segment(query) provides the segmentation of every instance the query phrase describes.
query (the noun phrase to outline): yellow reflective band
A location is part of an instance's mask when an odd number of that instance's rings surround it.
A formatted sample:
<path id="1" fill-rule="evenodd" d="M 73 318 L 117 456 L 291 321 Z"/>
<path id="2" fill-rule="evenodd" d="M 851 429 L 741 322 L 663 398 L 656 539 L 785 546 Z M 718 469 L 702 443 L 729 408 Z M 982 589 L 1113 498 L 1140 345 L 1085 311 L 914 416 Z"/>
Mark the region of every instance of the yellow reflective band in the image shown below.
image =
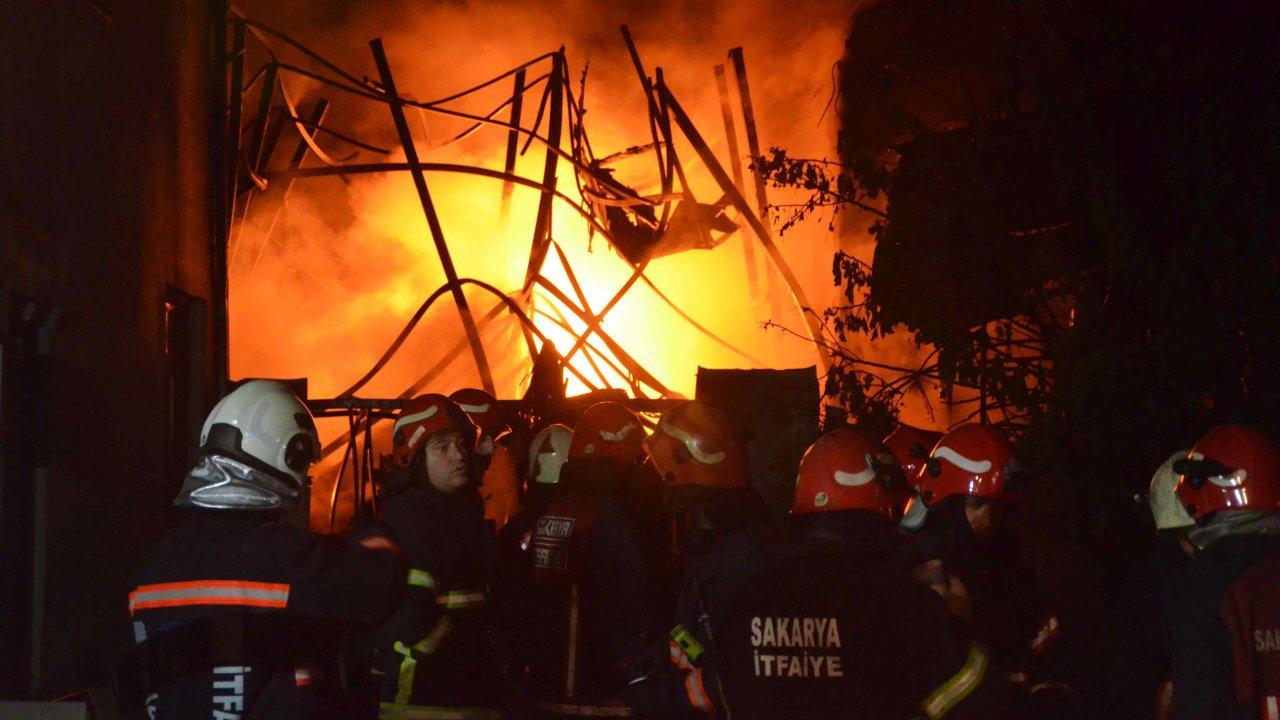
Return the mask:
<path id="1" fill-rule="evenodd" d="M 437 649 L 439 645 L 448 634 L 452 628 L 452 621 L 450 617 L 445 614 L 437 623 L 430 633 L 424 639 L 413 646 L 413 650 L 425 655 L 430 655 Z"/>
<path id="2" fill-rule="evenodd" d="M 682 625 L 677 625 L 670 632 L 670 638 L 684 653 L 692 663 L 696 663 L 698 659 L 703 653 L 704 649 L 695 637 Z"/>
<path id="3" fill-rule="evenodd" d="M 400 666 L 397 684 L 396 703 L 407 703 L 412 693 L 417 661 L 413 654 L 414 650 L 425 656 L 433 653 L 448 634 L 452 627 L 452 620 L 446 616 L 441 619 L 427 636 L 413 646 L 412 650 L 403 643 L 398 641 L 393 645 L 395 651 L 403 656 Z"/>
<path id="4" fill-rule="evenodd" d="M 427 588 L 433 590 L 436 588 L 436 582 L 432 575 L 424 570 L 416 569 L 410 569 L 408 575 L 408 586 Z"/>
<path id="5" fill-rule="evenodd" d="M 989 666 L 990 658 L 988 650 L 980 644 L 971 643 L 968 657 L 965 663 L 956 674 L 939 687 L 920 704 L 927 716 L 935 720 L 944 716 L 976 689 L 982 681 Z"/>
<path id="6" fill-rule="evenodd" d="M 488 598 L 488 594 L 483 591 L 456 591 L 439 595 L 436 600 L 438 604 L 443 605 L 452 610 L 477 606 L 486 602 Z"/>
<path id="7" fill-rule="evenodd" d="M 379 710 L 379 720 L 501 720 L 502 716 L 500 711 L 493 708 L 471 707 L 447 707 L 411 705 L 403 703 L 395 703 L 381 702 Z"/>
<path id="8" fill-rule="evenodd" d="M 416 663 L 409 648 L 397 640 L 393 646 L 395 651 L 403 656 L 400 666 L 397 685 L 396 703 L 407 703 L 412 693 Z"/>

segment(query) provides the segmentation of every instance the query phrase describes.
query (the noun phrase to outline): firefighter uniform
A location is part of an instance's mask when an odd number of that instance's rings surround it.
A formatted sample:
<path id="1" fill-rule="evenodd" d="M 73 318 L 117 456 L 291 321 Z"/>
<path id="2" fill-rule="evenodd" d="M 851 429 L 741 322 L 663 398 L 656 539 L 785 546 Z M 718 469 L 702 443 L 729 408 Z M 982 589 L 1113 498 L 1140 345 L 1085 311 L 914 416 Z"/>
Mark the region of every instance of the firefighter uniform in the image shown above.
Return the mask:
<path id="1" fill-rule="evenodd" d="M 380 717 L 384 720 L 478 718 L 499 716 L 495 706 L 502 696 L 497 678 L 494 627 L 489 600 L 489 586 L 493 557 L 493 540 L 484 522 L 484 506 L 477 491 L 472 486 L 451 494 L 441 493 L 426 483 L 418 481 L 384 503 L 379 516 L 408 557 L 408 592 L 388 622 L 378 631 L 374 673 L 381 681 Z"/>
<path id="2" fill-rule="evenodd" d="M 1265 558 L 1253 564 L 1230 585 L 1220 606 L 1220 614 L 1231 639 L 1234 677 L 1234 698 L 1238 707 L 1256 709 L 1263 720 L 1280 720 L 1280 601 L 1276 597 L 1276 590 L 1280 585 L 1280 544 L 1273 542 L 1260 544 L 1270 546 Z"/>
<path id="3" fill-rule="evenodd" d="M 279 522 L 249 515 L 198 510 L 152 550 L 139 574 L 128 600 L 135 636 L 154 690 L 146 702 L 151 718 L 358 718 L 344 683 L 343 655 L 360 632 L 368 633 L 391 612 L 403 586 L 403 571 L 393 554 L 318 536 Z"/>
<path id="4" fill-rule="evenodd" d="M 1280 450 L 1268 435 L 1248 426 L 1230 424 L 1214 427 L 1198 440 L 1186 457 L 1173 465 L 1182 477 L 1176 489 L 1177 497 L 1196 523 L 1186 537 L 1198 550 L 1169 585 L 1166 599 L 1169 609 L 1175 718 L 1182 720 L 1246 718 L 1280 719 L 1280 597 L 1275 590 L 1280 582 Z"/>
<path id="5" fill-rule="evenodd" d="M 554 717 L 605 717 L 630 715 L 619 699 L 622 687 L 634 675 L 629 663 L 641 654 L 648 631 L 646 599 L 648 574 L 636 539 L 630 511 L 614 491 L 590 480 L 577 482 L 569 477 L 575 464 L 571 461 L 564 469 L 571 491 L 553 501 L 536 524 L 529 548 L 533 577 L 530 655 L 528 659 L 535 709 L 542 715 Z"/>
<path id="6" fill-rule="evenodd" d="M 551 501 L 536 523 L 530 542 L 532 616 L 528 625 L 530 655 L 527 659 L 533 710 L 542 717 L 623 717 L 631 715 L 620 699 L 623 686 L 639 674 L 634 664 L 641 655 L 650 629 L 649 598 L 651 575 L 645 561 L 634 497 L 643 450 L 644 432 L 637 416 L 620 403 L 601 402 L 587 409 L 577 421 L 559 479 L 564 494 Z"/>
<path id="7" fill-rule="evenodd" d="M 532 580 L 529 550 L 537 520 L 545 513 L 548 505 L 561 490 L 560 470 L 566 460 L 573 430 L 563 425 L 555 424 L 542 429 L 530 444 L 528 464 L 528 480 L 525 486 L 524 506 L 500 531 L 498 537 L 498 595 L 501 605 L 503 635 L 509 652 L 508 668 L 523 678 L 532 654 L 527 626 L 528 602 L 531 595 Z"/>
<path id="8" fill-rule="evenodd" d="M 968 616 L 957 618 L 968 636 L 989 646 L 1005 665 L 1023 671 L 1041 664 L 1060 634 L 1060 625 L 1055 614 L 1050 611 L 1039 590 L 1039 581 L 1023 561 L 1017 542 L 1006 534 L 984 542 L 974 536 L 965 517 L 962 497 L 954 497 L 930 511 L 928 524 L 911 537 L 912 543 L 898 562 L 914 569 L 935 561 L 943 572 L 958 579 L 967 592 L 970 605 Z"/>
<path id="9" fill-rule="evenodd" d="M 1280 622 L 1280 603 L 1274 596 L 1280 576 L 1280 539 L 1265 535 L 1228 535 L 1203 548 L 1186 565 L 1166 597 L 1172 618 L 1171 641 L 1175 716 L 1180 719 L 1280 718 L 1280 708 L 1275 707 L 1280 691 L 1280 646 L 1275 641 Z"/>
<path id="10" fill-rule="evenodd" d="M 686 666 L 694 659 L 675 637 L 688 633 L 699 648 L 710 648 L 713 642 L 711 634 L 724 604 L 740 584 L 757 572 L 778 540 L 778 533 L 771 524 L 763 502 L 753 489 L 746 489 L 720 501 L 700 508 L 695 521 L 683 532 L 680 544 L 686 563 L 676 606 L 676 625 L 672 632 L 670 650 L 672 659 L 677 665 Z"/>
<path id="11" fill-rule="evenodd" d="M 702 666 L 690 673 L 686 687 L 692 705 L 707 714 L 738 718 L 842 718 L 983 717 L 990 708 L 990 653 L 981 645 L 968 643 L 956 631 L 940 597 L 914 581 L 892 561 L 903 542 L 892 525 L 901 519 L 905 497 L 902 470 L 887 447 L 851 429 L 841 429 L 823 435 L 809 448 L 801 462 L 792 509 L 799 534 L 764 571 L 744 583 L 726 605 L 723 620 L 715 627 L 715 646 Z"/>
<path id="12" fill-rule="evenodd" d="M 940 593 L 967 637 L 990 647 L 1015 692 L 1001 715 L 1009 717 L 1043 717 L 1046 712 L 1058 714 L 1070 711 L 1071 687 L 1062 681 L 1061 622 L 1042 597 L 1040 582 L 1024 560 L 1014 533 L 1002 517 L 1019 499 L 1022 470 L 1002 433 L 985 425 L 969 424 L 952 429 L 937 442 L 916 478 L 912 506 L 927 507 L 922 528 L 914 510 L 907 513 L 917 528 L 910 551 L 900 560 L 918 579 Z"/>
<path id="13" fill-rule="evenodd" d="M 680 546 L 686 561 L 676 606 L 676 623 L 666 639 L 665 665 L 642 682 L 628 686 L 627 699 L 639 716 L 693 717 L 702 711 L 700 694 L 692 691 L 691 677 L 714 646 L 715 628 L 721 622 L 725 605 L 741 584 L 758 572 L 776 546 L 778 534 L 769 521 L 763 502 L 753 489 L 734 492 L 695 513 L 695 520 L 682 534 Z"/>
<path id="14" fill-rule="evenodd" d="M 953 626 L 940 599 L 883 561 L 843 542 L 812 540 L 786 547 L 779 564 L 747 583 L 730 603 L 717 634 L 717 644 L 709 665 L 690 678 L 689 692 L 710 707 L 717 693 L 716 682 L 723 682 L 723 703 L 734 718 L 911 718 L 922 713 L 929 718 L 962 717 L 981 710 L 981 688 L 989 670 L 989 653 L 979 645 L 968 645 Z"/>

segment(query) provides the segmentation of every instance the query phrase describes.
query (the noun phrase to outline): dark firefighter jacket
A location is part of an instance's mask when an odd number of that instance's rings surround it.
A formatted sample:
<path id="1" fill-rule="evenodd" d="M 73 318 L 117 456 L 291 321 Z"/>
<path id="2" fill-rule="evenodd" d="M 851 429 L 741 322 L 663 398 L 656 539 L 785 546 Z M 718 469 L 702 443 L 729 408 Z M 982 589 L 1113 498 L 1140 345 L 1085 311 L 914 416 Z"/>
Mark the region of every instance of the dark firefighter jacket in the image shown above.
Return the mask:
<path id="1" fill-rule="evenodd" d="M 1280 539 L 1272 535 L 1225 535 L 1198 552 L 1165 588 L 1170 620 L 1174 709 L 1178 720 L 1231 720 L 1235 718 L 1280 718 L 1280 597 Z"/>
<path id="2" fill-rule="evenodd" d="M 562 471 L 562 482 L 567 482 L 567 493 L 551 502 L 536 524 L 529 549 L 532 572 L 529 667 L 536 710 L 553 716 L 616 715 L 624 713 L 619 697 L 623 684 L 634 675 L 629 662 L 640 656 L 648 631 L 646 599 L 648 574 L 636 538 L 631 512 L 619 496 L 616 478 L 606 477 L 609 467 L 589 467 L 571 460 Z"/>
<path id="3" fill-rule="evenodd" d="M 128 600 L 134 633 L 150 687 L 147 702 L 150 718 L 343 718 L 360 716 L 341 681 L 346 669 L 340 663 L 357 634 L 368 634 L 390 614 L 403 590 L 404 570 L 394 552 L 372 550 L 245 513 L 188 511 L 184 521 L 152 550 L 138 574 Z"/>
<path id="4" fill-rule="evenodd" d="M 409 562 L 408 591 L 389 621 L 378 631 L 374 673 L 381 676 L 381 718 L 484 717 L 491 714 L 493 705 L 501 700 L 496 674 L 495 629 L 489 603 L 489 585 L 493 561 L 493 538 L 484 520 L 483 502 L 473 486 L 451 494 L 441 493 L 424 482 L 415 482 L 383 503 L 379 518 L 405 553 Z"/>
<path id="5" fill-rule="evenodd" d="M 1134 523 L 1149 536 L 1144 539 L 1127 538 L 1124 544 L 1133 554 L 1123 576 L 1105 601 L 1110 611 L 1100 618 L 1097 634 L 1106 634 L 1110 645 L 1095 651 L 1095 658 L 1100 657 L 1101 684 L 1097 688 L 1084 687 L 1084 700 L 1089 704 L 1081 709 L 1090 717 L 1102 720 L 1153 716 L 1155 707 L 1168 702 L 1170 695 L 1169 623 L 1164 602 L 1164 588 L 1186 564 L 1187 557 L 1180 547 L 1178 531 L 1164 531 L 1158 536 L 1148 521 L 1147 527 Z"/>
<path id="6" fill-rule="evenodd" d="M 500 612 L 505 649 L 509 651 L 508 666 L 519 675 L 525 674 L 532 653 L 531 636 L 527 631 L 528 605 L 532 597 L 532 571 L 530 550 L 534 528 L 558 490 L 555 485 L 527 495 L 527 506 L 514 516 L 499 532 L 497 544 L 498 551 L 496 596 L 500 603 Z"/>
<path id="7" fill-rule="evenodd" d="M 665 640 L 664 652 L 659 654 L 660 665 L 642 682 L 630 685 L 625 696 L 637 715 L 672 718 L 697 716 L 706 710 L 697 704 L 703 699 L 694 689 L 692 675 L 714 643 L 714 629 L 721 620 L 725 604 L 741 584 L 753 576 L 764 564 L 779 540 L 779 534 L 770 522 L 766 506 L 753 488 L 739 491 L 710 491 L 690 508 L 690 521 L 681 534 L 679 545 L 685 564 L 676 606 L 676 623 Z"/>
<path id="8" fill-rule="evenodd" d="M 708 661 L 691 677 L 691 690 L 706 696 L 705 704 L 723 705 L 735 720 L 790 718 L 813 720 L 841 718 L 985 717 L 990 707 L 989 652 L 979 644 L 967 642 L 956 630 L 940 598 L 886 561 L 894 541 L 893 530 L 874 517 L 864 517 L 857 535 L 845 534 L 846 540 L 809 538 L 786 545 L 769 568 L 745 583 L 729 602 Z"/>
<path id="9" fill-rule="evenodd" d="M 926 526 L 910 536 L 911 544 L 903 555 L 894 562 L 904 567 L 914 567 L 932 560 L 940 560 L 944 570 L 958 577 L 969 594 L 972 604 L 972 617 L 960 619 L 961 627 L 968 636 L 990 647 L 1001 663 L 1017 671 L 1027 672 L 1041 665 L 1060 633 L 1059 621 L 1048 607 L 1034 573 L 1024 564 L 1014 538 L 1002 534 L 983 543 L 974 535 L 965 516 L 963 498 L 956 497 L 931 510 Z"/>

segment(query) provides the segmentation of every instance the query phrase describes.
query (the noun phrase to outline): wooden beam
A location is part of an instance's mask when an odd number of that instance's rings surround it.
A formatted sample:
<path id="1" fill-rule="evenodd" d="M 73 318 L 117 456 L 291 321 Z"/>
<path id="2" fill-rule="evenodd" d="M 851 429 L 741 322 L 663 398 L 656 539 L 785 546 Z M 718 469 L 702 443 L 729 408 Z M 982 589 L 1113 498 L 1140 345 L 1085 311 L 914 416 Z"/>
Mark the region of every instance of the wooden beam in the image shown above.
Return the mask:
<path id="1" fill-rule="evenodd" d="M 529 259 L 523 289 L 526 293 L 531 289 L 549 247 L 553 204 L 562 127 L 564 79 L 566 61 L 562 52 L 555 55 L 547 89 L 548 145 L 544 167 L 542 186 Z"/>
<path id="2" fill-rule="evenodd" d="M 809 302 L 798 279 L 792 271 L 761 220 L 752 210 L 747 200 L 738 190 L 689 117 L 665 85 L 659 85 L 658 89 L 679 127 L 731 202 L 748 222 L 750 226 L 766 249 L 776 268 L 789 287 L 793 301 L 805 320 L 809 333 L 824 369 L 829 370 L 833 360 L 821 341 L 822 335 L 822 324 Z"/>
<path id="3" fill-rule="evenodd" d="M 253 229 L 255 235 L 247 236 L 242 230 L 239 234 L 237 253 L 240 244 L 249 241 L 255 244 L 253 259 L 248 268 L 247 275 L 252 275 L 270 239 L 295 179 L 292 175 L 286 174 L 281 180 L 268 182 L 268 188 L 259 195 L 252 212 L 246 216 L 244 223 Z M 299 168 L 309 152 L 309 144 L 300 139 L 287 165 L 286 173 L 291 173 Z M 328 104 L 326 100 L 319 99 L 312 111 L 309 120 L 312 127 L 319 129 L 327 112 Z"/>
<path id="4" fill-rule="evenodd" d="M 663 145 L 659 138 L 657 122 L 658 114 L 657 104 L 654 95 L 652 82 L 645 71 L 635 43 L 627 26 L 623 24 L 620 29 L 630 57 L 645 94 L 649 115 L 648 119 L 659 171 L 659 176 L 664 195 L 670 192 L 671 181 L 662 152 Z"/>
<path id="5" fill-rule="evenodd" d="M 749 154 L 753 162 L 760 156 L 760 146 L 753 104 L 746 72 L 744 55 L 741 46 L 729 50 L 729 57 L 733 65 L 741 104 Z M 767 217 L 768 199 L 763 175 L 758 169 L 753 172 L 756 200 L 759 216 L 764 223 L 765 229 L 769 229 Z M 781 304 L 776 292 L 771 278 L 767 277 L 769 298 L 776 312 Z"/>
<path id="6" fill-rule="evenodd" d="M 724 65 L 716 65 L 714 69 L 722 114 L 735 186 L 743 193 L 745 190 L 741 159 L 733 113 L 730 103 L 730 94 Z M 742 237 L 744 258 L 750 296 L 754 298 L 759 296 L 759 282 L 753 245 L 749 236 L 744 233 Z"/>
<path id="7" fill-rule="evenodd" d="M 511 103 L 510 124 L 517 129 L 520 125 L 526 74 L 522 68 L 515 73 L 513 93 Z M 504 172 L 509 175 L 514 174 L 519 142 L 519 132 L 514 129 L 508 131 L 507 145 L 504 166 Z M 501 216 L 504 221 L 509 217 L 511 200 L 514 187 L 513 183 L 508 180 L 503 182 L 501 206 Z"/>
<path id="8" fill-rule="evenodd" d="M 452 261 L 439 219 L 429 192 L 404 112 L 403 100 L 398 96 L 393 76 L 380 39 L 373 39 L 370 45 L 381 79 L 382 87 L 410 168 L 411 174 L 425 214 L 431 235 L 453 295 L 484 389 L 492 395 L 496 393 L 491 371 L 478 330 Z"/>

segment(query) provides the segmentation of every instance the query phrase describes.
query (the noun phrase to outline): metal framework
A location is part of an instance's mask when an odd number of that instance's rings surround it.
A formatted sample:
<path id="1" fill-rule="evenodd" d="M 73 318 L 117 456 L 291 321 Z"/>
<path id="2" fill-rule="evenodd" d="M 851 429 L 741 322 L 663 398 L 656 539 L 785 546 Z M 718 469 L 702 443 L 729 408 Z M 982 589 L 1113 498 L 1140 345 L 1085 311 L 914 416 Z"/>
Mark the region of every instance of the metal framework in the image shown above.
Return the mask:
<path id="1" fill-rule="evenodd" d="M 645 285 L 695 331 L 757 366 L 761 361 L 717 335 L 676 306 L 645 273 L 648 262 L 659 254 L 719 244 L 742 226 L 753 291 L 758 282 L 753 244 L 763 247 L 778 277 L 805 319 L 807 334 L 824 369 L 832 360 L 818 320 L 800 284 L 773 241 L 766 221 L 763 179 L 753 179 L 758 208 L 748 201 L 739 158 L 733 156 L 731 177 L 665 82 L 660 68 L 648 74 L 628 28 L 620 28 L 647 102 L 651 144 L 598 158 L 583 122 L 582 92 L 575 94 L 563 48 L 534 58 L 463 91 L 425 102 L 408 97 L 397 88 L 392 62 L 378 38 L 369 43 L 379 79 L 361 79 L 283 33 L 233 11 L 228 20 L 227 196 L 231 199 L 227 260 L 229 276 L 254 271 L 277 225 L 288 194 L 297 182 L 319 177 L 347 177 L 371 173 L 410 173 L 447 282 L 429 295 L 374 366 L 336 398 L 311 402 L 320 415 L 348 417 L 350 433 L 324 447 L 323 458 L 344 451 L 333 493 L 350 468 L 359 504 L 372 475 L 372 428 L 402 401 L 421 391 L 456 358 L 469 353 L 486 390 L 495 392 L 482 332 L 504 310 L 518 320 L 533 360 L 546 340 L 530 318 L 535 314 L 571 333 L 574 341 L 559 364 L 591 391 L 608 387 L 605 368 L 623 377 L 635 405 L 678 396 L 603 328 L 604 319 L 637 283 Z M 478 279 L 458 276 L 429 186 L 431 176 L 460 173 L 502 183 L 501 210 L 506 214 L 516 184 L 540 193 L 523 284 L 509 293 Z M 396 353 L 433 303 L 448 294 L 463 324 L 464 336 L 431 368 L 395 398 L 365 401 L 354 396 Z M 551 235 L 552 215 L 557 206 L 574 213 L 629 261 L 634 271 L 601 308 L 590 307 L 567 257 Z M 410 111 L 467 120 L 466 129 L 432 148 L 456 142 L 488 128 L 507 134 L 503 169 L 422 161 L 405 113 Z M 395 149 L 364 141 L 353 132 L 326 124 L 327 114 L 339 100 L 379 103 L 393 124 L 405 162 L 388 162 Z M 618 158 L 653 153 L 661 192 L 647 197 L 615 180 L 606 166 Z M 700 203 L 691 189 L 677 151 L 678 138 L 691 147 L 724 194 L 715 204 Z M 758 141 L 741 50 L 730 52 L 749 145 L 757 152 Z M 484 115 L 463 111 L 458 102 L 501 83 L 511 83 L 511 96 Z M 516 174 L 516 158 L 536 144 L 545 155 L 540 179 Z M 295 100 L 295 84 L 319 85 L 322 97 L 304 114 Z M 568 289 L 552 282 L 541 272 L 553 249 L 569 281 Z M 488 309 L 467 298 L 468 285 L 497 299 Z M 722 111 L 728 128 L 734 124 L 727 91 L 722 88 Z M 559 189 L 568 174 L 582 202 Z M 581 353 L 592 373 L 585 373 L 568 362 Z M 279 153 L 285 137 L 297 138 L 291 153 Z M 729 222 L 722 211 L 731 206 L 738 220 Z M 573 333 L 570 317 L 586 328 Z M 527 122 L 534 99 L 537 110 Z"/>

